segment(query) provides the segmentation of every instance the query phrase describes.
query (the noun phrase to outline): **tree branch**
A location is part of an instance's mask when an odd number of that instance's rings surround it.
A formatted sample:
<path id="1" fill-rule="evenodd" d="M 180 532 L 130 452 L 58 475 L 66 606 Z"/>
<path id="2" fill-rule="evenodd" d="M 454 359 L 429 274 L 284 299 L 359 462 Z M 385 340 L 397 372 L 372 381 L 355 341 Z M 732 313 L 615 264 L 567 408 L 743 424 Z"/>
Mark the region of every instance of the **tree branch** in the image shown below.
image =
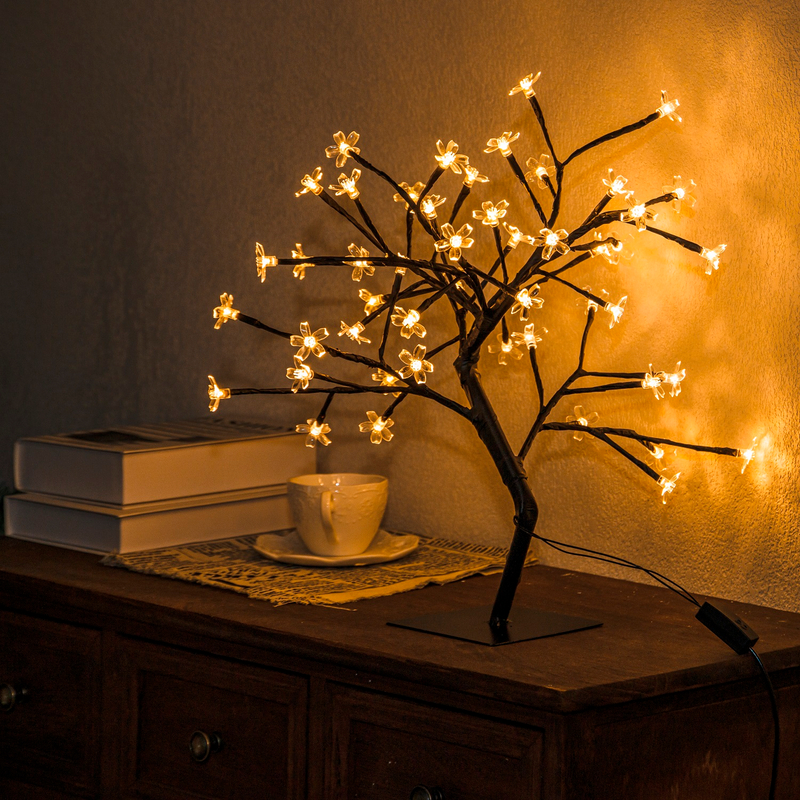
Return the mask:
<path id="1" fill-rule="evenodd" d="M 471 187 L 463 183 L 454 205 L 448 222 L 452 225 L 463 203 L 471 192 Z"/>
<path id="2" fill-rule="evenodd" d="M 539 404 L 539 411 L 540 413 L 544 405 L 544 388 L 540 373 L 535 347 L 529 349 L 529 357 L 536 385 Z"/>
<path id="3" fill-rule="evenodd" d="M 565 396 L 572 383 L 584 375 L 583 366 L 589 331 L 593 323 L 595 315 L 594 310 L 590 309 L 588 314 L 581 341 L 578 365 L 571 375 L 567 378 L 544 406 L 540 410 L 519 452 L 519 458 L 524 460 L 528 453 L 536 437 L 543 426 L 547 418 L 561 399 Z"/>
<path id="4" fill-rule="evenodd" d="M 565 395 L 587 394 L 629 389 L 643 389 L 641 382 L 638 382 L 622 382 L 589 387 L 572 387 L 565 392 Z"/>
<path id="5" fill-rule="evenodd" d="M 383 252 L 388 255 L 392 255 L 392 252 L 372 221 L 367 211 L 359 199 L 355 197 L 354 202 L 362 218 L 369 229 L 373 234 Z"/>
<path id="6" fill-rule="evenodd" d="M 526 190 L 543 225 L 547 225 L 547 218 L 538 200 L 535 195 L 513 153 L 505 157 L 515 175 Z"/>
<path id="7" fill-rule="evenodd" d="M 609 436 L 616 436 L 635 440 L 646 446 L 646 443 L 660 444 L 700 452 L 705 452 L 734 457 L 738 457 L 741 452 L 736 448 L 708 446 L 682 442 L 670 439 L 640 434 L 634 430 L 608 427 L 592 427 L 581 426 L 576 423 L 554 422 L 545 424 L 542 429 L 555 430 L 571 430 L 592 431 Z"/>
<path id="8" fill-rule="evenodd" d="M 546 125 L 544 116 L 537 97 L 534 93 L 529 99 L 530 104 L 533 110 L 543 134 L 546 143 L 557 169 L 561 168 L 561 163 L 556 154 Z"/>
<path id="9" fill-rule="evenodd" d="M 563 163 L 563 167 L 570 163 L 573 159 L 587 151 L 604 143 L 620 137 L 644 127 L 660 118 L 658 111 L 655 111 L 637 122 L 625 126 L 619 129 L 599 137 L 580 147 L 568 156 Z"/>
<path id="10" fill-rule="evenodd" d="M 330 207 L 345 218 L 365 236 L 373 244 L 386 252 L 376 237 L 338 203 L 335 199 L 330 196 L 325 189 L 318 196 Z"/>
<path id="11" fill-rule="evenodd" d="M 423 228 L 432 238 L 436 239 L 436 235 L 424 216 L 421 214 L 418 202 L 414 201 L 406 191 L 385 172 L 376 167 L 360 155 L 352 151 L 348 154 L 359 164 L 372 172 L 390 184 L 394 189 L 404 200 L 410 208 L 414 210 L 417 219 Z"/>

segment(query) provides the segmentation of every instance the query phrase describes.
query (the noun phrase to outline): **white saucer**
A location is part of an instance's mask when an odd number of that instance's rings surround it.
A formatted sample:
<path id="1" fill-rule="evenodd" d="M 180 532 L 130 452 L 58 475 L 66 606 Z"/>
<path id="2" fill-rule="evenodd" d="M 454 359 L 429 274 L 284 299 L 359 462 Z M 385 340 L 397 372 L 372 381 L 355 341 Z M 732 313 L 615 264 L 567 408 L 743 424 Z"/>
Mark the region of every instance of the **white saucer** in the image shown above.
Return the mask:
<path id="1" fill-rule="evenodd" d="M 380 529 L 371 544 L 364 552 L 355 555 L 341 556 L 322 556 L 311 553 L 302 542 L 296 530 L 292 530 L 289 534 L 264 534 L 258 537 L 253 546 L 256 551 L 275 561 L 297 565 L 330 567 L 357 566 L 387 562 L 399 559 L 415 550 L 419 544 L 419 537 L 411 534 L 393 534 Z"/>

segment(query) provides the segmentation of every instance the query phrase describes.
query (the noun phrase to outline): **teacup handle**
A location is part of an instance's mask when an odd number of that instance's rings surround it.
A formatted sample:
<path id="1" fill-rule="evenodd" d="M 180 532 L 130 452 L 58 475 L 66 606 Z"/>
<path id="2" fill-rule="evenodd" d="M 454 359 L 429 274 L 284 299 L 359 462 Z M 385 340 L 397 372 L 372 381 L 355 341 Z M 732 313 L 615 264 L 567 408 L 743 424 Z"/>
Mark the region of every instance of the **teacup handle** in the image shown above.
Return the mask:
<path id="1" fill-rule="evenodd" d="M 332 492 L 326 491 L 321 494 L 321 515 L 322 525 L 327 539 L 330 544 L 335 545 L 339 544 L 339 540 L 334 529 L 332 520 L 333 502 Z"/>

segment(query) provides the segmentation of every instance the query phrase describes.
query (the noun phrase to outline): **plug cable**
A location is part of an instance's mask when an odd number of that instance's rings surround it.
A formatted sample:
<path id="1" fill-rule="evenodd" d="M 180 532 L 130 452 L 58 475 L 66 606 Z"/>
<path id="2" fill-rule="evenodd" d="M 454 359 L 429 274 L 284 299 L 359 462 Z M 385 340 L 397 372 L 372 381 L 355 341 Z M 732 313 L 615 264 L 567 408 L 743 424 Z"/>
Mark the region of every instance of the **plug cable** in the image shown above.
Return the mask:
<path id="1" fill-rule="evenodd" d="M 770 788 L 768 796 L 769 800 L 774 800 L 778 773 L 780 745 L 780 726 L 776 696 L 773 685 L 768 673 L 756 651 L 751 647 L 749 652 L 755 660 L 765 680 L 769 696 L 772 713 L 774 729 L 774 740 L 772 768 Z"/>
<path id="2" fill-rule="evenodd" d="M 696 618 L 739 655 L 751 653 L 765 680 L 770 702 L 774 731 L 774 742 L 770 786 L 767 800 L 775 800 L 775 795 L 779 765 L 780 743 L 780 724 L 775 691 L 768 672 L 753 647 L 758 637 L 748 625 L 732 611 L 728 611 L 707 602 L 701 605 L 695 596 L 677 582 L 655 571 L 618 556 L 551 539 L 532 533 L 531 536 L 559 552 L 569 555 L 605 562 L 610 564 L 640 571 L 698 608 Z"/>

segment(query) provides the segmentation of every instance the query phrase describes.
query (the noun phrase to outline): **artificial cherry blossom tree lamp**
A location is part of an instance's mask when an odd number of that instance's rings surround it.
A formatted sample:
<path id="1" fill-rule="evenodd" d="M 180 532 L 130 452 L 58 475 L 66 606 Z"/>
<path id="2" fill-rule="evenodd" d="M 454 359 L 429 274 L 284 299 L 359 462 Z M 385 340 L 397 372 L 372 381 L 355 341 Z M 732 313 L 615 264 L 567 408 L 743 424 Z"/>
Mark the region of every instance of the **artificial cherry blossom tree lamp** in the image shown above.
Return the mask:
<path id="1" fill-rule="evenodd" d="M 640 120 L 591 141 L 562 158 L 557 155 L 533 86 L 541 75 L 530 74 L 508 92 L 527 98 L 548 152 L 527 159 L 525 172 L 512 152 L 521 134 L 509 132 L 488 140 L 484 153 L 499 153 L 530 200 L 530 211 L 512 210 L 506 199 L 484 200 L 471 212 L 471 218 L 493 241 L 493 256 L 479 265 L 472 256 L 474 227 L 458 217 L 477 185 L 489 182 L 452 141 L 437 143 L 436 164 L 426 182 L 400 183 L 362 156 L 357 133 L 338 132 L 325 154 L 342 170 L 351 159 L 357 166 L 325 189 L 321 166 L 303 177 L 298 195 L 316 196 L 354 227 L 365 244 L 350 243 L 346 255 L 310 255 L 297 243 L 289 259 L 266 254 L 261 244 L 256 245 L 256 273 L 263 283 L 274 268 L 289 267 L 300 282 L 320 267 L 346 269 L 355 283 L 362 311 L 343 310 L 335 345 L 327 328 L 301 320 L 296 333 L 277 329 L 233 307 L 233 297 L 224 293 L 214 311 L 215 328 L 232 319 L 286 340 L 296 350 L 286 373 L 290 386 L 261 388 L 223 388 L 209 375 L 210 409 L 216 410 L 221 400 L 245 394 L 321 394 L 326 397 L 317 416 L 297 425 L 310 447 L 331 445 L 332 429 L 327 420 L 333 399 L 342 394 L 388 400 L 382 412 L 367 408 L 360 429 L 375 446 L 390 442 L 395 434 L 393 413 L 411 397 L 434 402 L 469 421 L 486 448 L 515 504 L 514 532 L 494 605 L 391 623 L 486 644 L 502 644 L 597 626 L 600 622 L 512 606 L 532 537 L 567 554 L 588 556 L 639 569 L 680 594 L 689 594 L 668 578 L 624 560 L 537 535 L 538 508 L 524 465 L 535 439 L 544 432 L 561 432 L 577 439 L 594 437 L 652 480 L 665 501 L 681 475 L 663 464 L 666 447 L 740 458 L 744 468 L 754 456 L 757 442 L 745 449 L 694 444 L 617 427 L 599 426 L 597 414 L 578 404 L 559 420 L 554 416 L 562 401 L 599 393 L 650 390 L 656 399 L 678 396 L 687 373 L 679 361 L 673 371 L 650 367 L 640 372 L 589 370 L 585 364 L 590 333 L 600 315 L 614 328 L 626 311 L 626 296 L 614 302 L 585 286 L 585 270 L 598 260 L 617 265 L 627 250 L 617 228 L 654 236 L 695 254 L 709 276 L 718 270 L 724 245 L 710 249 L 654 225 L 658 209 L 668 206 L 678 212 L 695 204 L 694 183 L 677 176 L 655 196 L 643 202 L 636 200 L 625 178 L 610 169 L 600 188 L 602 196 L 581 224 L 569 231 L 558 227 L 566 169 L 575 159 L 598 146 L 663 119 L 679 122 L 678 103 L 663 92 L 658 108 Z M 569 288 L 586 306 L 586 317 L 575 367 L 549 395 L 540 374 L 539 355 L 546 347 L 547 330 L 534 321 L 549 285 Z M 487 353 L 502 365 L 527 362 L 536 388 L 527 435 L 519 446 L 512 447 L 480 378 L 477 365 Z M 361 200 L 359 183 L 363 170 L 387 183 L 406 220 L 402 252 L 382 235 Z M 464 395 L 453 398 L 435 388 L 435 366 L 444 358 L 452 364 Z M 422 321 L 433 304 L 449 308 L 449 330 L 435 340 Z M 458 195 L 446 213 L 446 198 L 431 192 L 442 178 L 460 179 Z M 362 366 L 366 377 L 358 382 L 334 374 L 337 360 Z"/>

